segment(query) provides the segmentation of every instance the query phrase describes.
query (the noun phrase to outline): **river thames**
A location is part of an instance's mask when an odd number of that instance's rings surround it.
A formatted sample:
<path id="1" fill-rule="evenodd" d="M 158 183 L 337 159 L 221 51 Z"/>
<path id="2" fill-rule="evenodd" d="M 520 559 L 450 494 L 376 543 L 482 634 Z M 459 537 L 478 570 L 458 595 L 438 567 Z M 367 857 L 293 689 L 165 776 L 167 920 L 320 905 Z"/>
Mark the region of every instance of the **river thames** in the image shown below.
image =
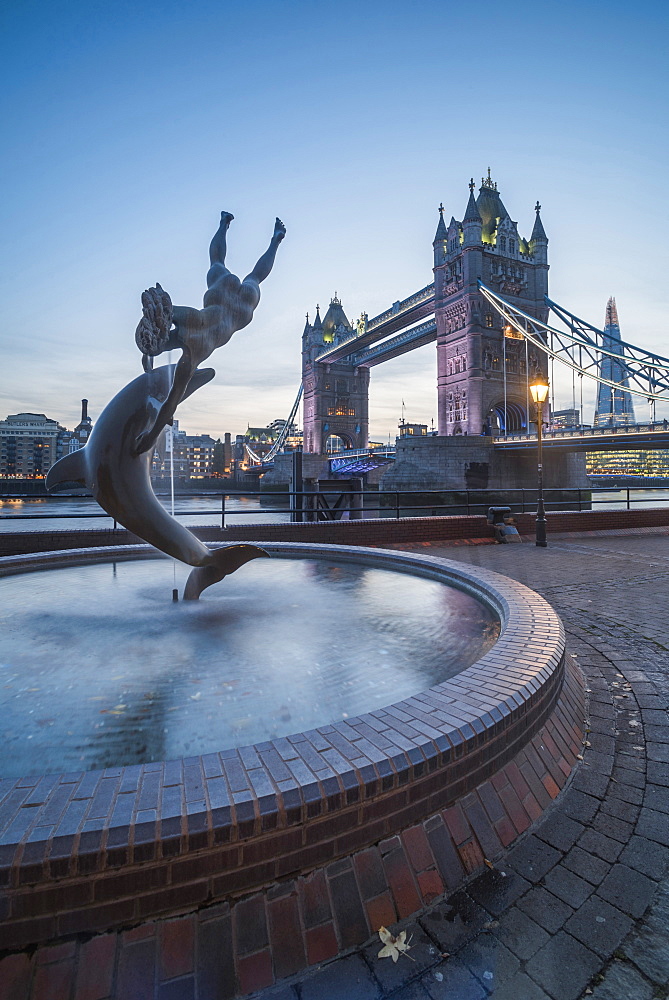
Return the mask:
<path id="1" fill-rule="evenodd" d="M 0 498 L 0 532 L 89 529 L 113 526 L 113 519 L 106 514 L 91 497 L 52 496 L 15 499 Z M 260 498 L 256 496 L 237 495 L 225 497 L 225 525 L 274 523 L 290 521 L 290 513 L 287 508 L 287 499 L 283 496 Z M 629 500 L 631 509 L 669 506 L 669 483 L 666 488 L 593 491 L 593 510 L 625 509 Z M 220 495 L 207 494 L 175 497 L 175 515 L 185 526 L 221 525 L 221 499 Z M 161 496 L 160 500 L 167 509 L 171 509 L 170 497 Z M 379 515 L 371 509 L 366 516 L 374 517 Z"/>

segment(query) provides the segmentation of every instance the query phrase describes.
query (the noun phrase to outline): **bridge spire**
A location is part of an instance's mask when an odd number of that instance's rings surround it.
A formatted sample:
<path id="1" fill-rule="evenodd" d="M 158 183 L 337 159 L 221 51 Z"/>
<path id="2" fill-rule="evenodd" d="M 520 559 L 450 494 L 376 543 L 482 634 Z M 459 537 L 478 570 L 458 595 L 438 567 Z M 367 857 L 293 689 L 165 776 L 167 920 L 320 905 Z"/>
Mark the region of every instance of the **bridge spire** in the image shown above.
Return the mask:
<path id="1" fill-rule="evenodd" d="M 447 237 L 447 231 L 445 226 L 443 212 L 444 214 L 444 208 L 443 203 L 440 203 L 438 210 L 440 214 L 439 220 L 433 243 L 434 246 L 437 242 L 446 241 Z"/>
<path id="2" fill-rule="evenodd" d="M 540 240 L 547 242 L 547 238 L 541 219 L 540 212 L 541 206 L 538 200 L 535 206 L 536 215 L 532 232 L 530 239 L 530 243 Z"/>
<path id="3" fill-rule="evenodd" d="M 319 306 L 317 303 L 316 310 L 316 315 L 313 326 L 314 326 L 314 329 L 318 329 L 322 328 L 322 323 L 319 311 Z"/>
<path id="4" fill-rule="evenodd" d="M 481 244 L 482 228 L 483 221 L 474 194 L 474 189 L 470 180 L 469 190 L 470 190 L 468 203 L 462 224 L 464 237 L 464 242 L 465 246 L 477 246 Z"/>

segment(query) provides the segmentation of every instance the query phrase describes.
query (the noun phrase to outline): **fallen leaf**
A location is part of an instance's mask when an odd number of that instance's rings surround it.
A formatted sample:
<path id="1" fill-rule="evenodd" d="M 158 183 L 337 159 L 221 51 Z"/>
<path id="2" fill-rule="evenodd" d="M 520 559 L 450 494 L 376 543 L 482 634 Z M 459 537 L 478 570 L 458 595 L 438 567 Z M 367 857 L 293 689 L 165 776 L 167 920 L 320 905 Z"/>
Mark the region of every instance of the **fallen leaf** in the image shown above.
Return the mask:
<path id="1" fill-rule="evenodd" d="M 497 928 L 499 925 L 499 920 L 489 920 L 483 924 L 483 930 L 489 930 Z"/>
<path id="2" fill-rule="evenodd" d="M 580 760 L 584 760 L 584 758 L 583 754 L 578 754 L 577 756 L 576 754 L 576 759 Z"/>
<path id="3" fill-rule="evenodd" d="M 486 858 L 484 858 L 484 861 L 488 868 L 494 870 L 494 864 Z"/>
<path id="4" fill-rule="evenodd" d="M 393 936 L 387 928 L 381 926 L 378 931 L 379 937 L 385 946 L 378 953 L 379 958 L 391 957 L 395 964 L 401 954 L 406 954 L 410 948 L 410 941 L 406 941 L 407 935 L 406 930 L 402 931 L 397 937 Z"/>

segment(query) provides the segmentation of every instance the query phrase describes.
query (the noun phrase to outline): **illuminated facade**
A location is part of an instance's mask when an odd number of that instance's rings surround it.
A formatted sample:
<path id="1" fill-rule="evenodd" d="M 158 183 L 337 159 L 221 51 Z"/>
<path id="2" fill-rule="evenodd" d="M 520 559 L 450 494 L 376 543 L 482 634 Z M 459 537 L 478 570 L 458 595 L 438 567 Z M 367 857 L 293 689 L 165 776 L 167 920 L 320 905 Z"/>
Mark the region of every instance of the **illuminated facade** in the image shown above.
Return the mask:
<path id="1" fill-rule="evenodd" d="M 357 367 L 343 359 L 327 364 L 315 362 L 316 357 L 327 347 L 335 345 L 351 336 L 353 331 L 336 294 L 331 301 L 325 317 L 321 320 L 318 305 L 314 322 L 310 325 L 308 315 L 302 338 L 302 377 L 304 389 L 303 429 L 304 452 L 322 454 L 329 451 L 351 448 L 357 449 L 367 447 L 368 439 L 368 411 L 369 367 Z"/>
<path id="2" fill-rule="evenodd" d="M 58 457 L 59 439 L 62 434 L 66 433 L 65 428 L 43 414 L 26 412 L 8 416 L 6 420 L 0 422 L 0 476 L 8 478 L 44 478 Z"/>
<path id="3" fill-rule="evenodd" d="M 530 240 L 523 238 L 506 210 L 489 170 L 475 199 L 472 178 L 468 204 L 461 223 L 452 217 L 447 226 L 440 206 L 440 219 L 434 240 L 435 312 L 437 327 L 438 407 L 438 434 L 446 436 L 463 434 L 478 435 L 495 431 L 521 432 L 527 428 L 528 382 L 540 368 L 546 374 L 546 357 L 510 328 L 504 329 L 499 314 L 488 305 L 477 286 L 479 279 L 519 308 L 545 322 L 549 311 L 543 300 L 548 290 L 548 241 L 541 221 L 539 203 Z"/>

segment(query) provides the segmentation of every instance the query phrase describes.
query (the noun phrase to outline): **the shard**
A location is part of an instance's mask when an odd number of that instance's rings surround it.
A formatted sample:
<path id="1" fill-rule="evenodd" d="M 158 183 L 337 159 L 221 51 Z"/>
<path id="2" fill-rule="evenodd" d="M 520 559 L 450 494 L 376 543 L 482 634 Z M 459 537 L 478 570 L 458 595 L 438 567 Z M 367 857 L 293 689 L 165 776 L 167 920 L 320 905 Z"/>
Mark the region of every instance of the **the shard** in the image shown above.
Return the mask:
<path id="1" fill-rule="evenodd" d="M 614 385 L 598 383 L 597 403 L 594 422 L 594 426 L 626 426 L 635 423 L 634 409 L 628 383 L 627 368 L 623 360 L 624 350 L 622 343 L 615 299 L 611 297 L 607 303 L 604 336 L 602 343 L 603 349 L 611 353 L 602 355 L 599 367 L 599 376 Z"/>

